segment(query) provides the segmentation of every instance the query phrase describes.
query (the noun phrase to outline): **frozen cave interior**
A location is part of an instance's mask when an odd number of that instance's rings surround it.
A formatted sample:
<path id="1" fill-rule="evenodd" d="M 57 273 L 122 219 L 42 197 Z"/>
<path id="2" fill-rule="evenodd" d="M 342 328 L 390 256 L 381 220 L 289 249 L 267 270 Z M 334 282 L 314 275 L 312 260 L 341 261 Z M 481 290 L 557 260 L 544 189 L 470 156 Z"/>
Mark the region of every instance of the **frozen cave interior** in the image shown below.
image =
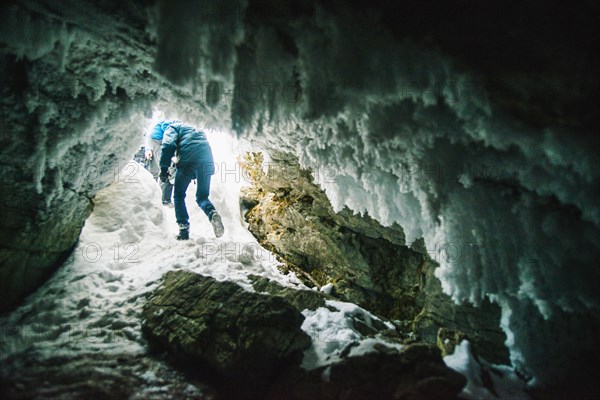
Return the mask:
<path id="1" fill-rule="evenodd" d="M 597 111 L 599 93 L 596 3 L 585 1 L 576 5 L 552 1 L 504 2 L 334 1 L 183 1 L 74 1 L 26 0 L 3 3 L 0 29 L 1 109 L 0 154 L 1 180 L 0 277 L 0 391 L 11 397 L 49 398 L 88 393 L 74 382 L 100 378 L 114 383 L 96 390 L 115 395 L 114 382 L 141 385 L 135 397 L 121 388 L 119 394 L 131 398 L 167 398 L 171 395 L 209 397 L 211 391 L 149 357 L 140 323 L 146 301 L 169 271 L 182 269 L 239 285 L 252 293 L 265 278 L 284 287 L 322 293 L 329 306 L 302 310 L 304 332 L 314 328 L 335 341 L 314 341 L 304 353 L 303 366 L 330 368 L 345 355 L 365 355 L 385 339 L 358 332 L 353 317 L 395 332 L 408 317 L 413 337 L 391 349 L 419 339 L 416 322 L 438 312 L 457 343 L 446 350 L 438 327 L 430 334 L 422 323 L 422 338 L 443 349 L 444 364 L 467 377 L 459 398 L 595 398 L 599 393 L 596 366 L 599 354 L 600 174 Z M 210 196 L 223 214 L 227 233 L 219 243 L 188 191 L 193 240 L 180 244 L 173 239 L 176 226 L 172 210 L 161 208 L 158 187 L 144 168 L 130 161 L 159 115 L 182 120 L 207 132 L 218 166 Z M 409 299 L 412 281 L 396 288 L 383 282 L 407 279 L 409 267 L 436 284 Z M 104 368 L 120 358 L 119 378 L 84 365 L 90 353 Z M 81 326 L 93 328 L 97 340 L 74 340 L 86 335 Z M 120 252 L 141 262 L 123 265 L 115 254 Z M 341 277 L 367 291 L 343 290 Z M 383 300 L 412 306 L 415 312 L 388 305 Z M 227 246 L 239 249 L 235 258 L 222 253 Z M 121 340 L 109 340 L 112 331 L 126 332 Z M 60 373 L 72 377 L 53 382 Z M 356 341 L 353 351 L 342 345 Z"/>

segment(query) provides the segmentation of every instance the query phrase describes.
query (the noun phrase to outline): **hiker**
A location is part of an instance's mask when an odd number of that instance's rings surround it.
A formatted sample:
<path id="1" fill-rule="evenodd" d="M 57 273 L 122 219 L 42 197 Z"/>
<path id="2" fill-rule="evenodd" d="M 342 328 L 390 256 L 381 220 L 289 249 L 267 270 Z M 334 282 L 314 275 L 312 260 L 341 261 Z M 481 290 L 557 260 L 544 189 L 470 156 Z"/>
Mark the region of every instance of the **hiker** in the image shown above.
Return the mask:
<path id="1" fill-rule="evenodd" d="M 216 237 L 221 237 L 225 231 L 220 216 L 209 198 L 211 176 L 216 172 L 211 148 L 204 132 L 176 121 L 170 122 L 164 133 L 162 144 L 160 163 L 160 178 L 163 183 L 170 177 L 168 169 L 173 156 L 177 150 L 176 172 L 174 178 L 174 203 L 176 219 L 179 226 L 179 233 L 177 240 L 189 240 L 189 217 L 185 203 L 186 191 L 192 179 L 196 179 L 197 183 L 196 194 L 196 202 L 207 216 L 212 225 Z"/>
<path id="2" fill-rule="evenodd" d="M 155 180 L 159 181 L 161 150 L 162 141 L 165 129 L 175 121 L 161 121 L 155 125 L 151 132 L 147 133 L 145 136 L 145 146 L 146 168 L 153 176 Z M 162 193 L 162 203 L 164 206 L 173 207 L 173 203 L 171 200 L 173 189 L 173 182 L 168 180 L 160 182 L 160 185 Z"/>

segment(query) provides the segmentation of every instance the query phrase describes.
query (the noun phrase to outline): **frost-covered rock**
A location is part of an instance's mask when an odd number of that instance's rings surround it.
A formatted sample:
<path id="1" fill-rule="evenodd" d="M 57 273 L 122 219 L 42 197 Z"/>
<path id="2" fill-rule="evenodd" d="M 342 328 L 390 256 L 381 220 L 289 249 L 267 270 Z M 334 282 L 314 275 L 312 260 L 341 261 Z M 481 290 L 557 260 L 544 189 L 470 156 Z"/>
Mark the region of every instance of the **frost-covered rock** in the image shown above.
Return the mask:
<path id="1" fill-rule="evenodd" d="M 275 385 L 268 398 L 305 399 L 402 399 L 410 400 L 423 399 L 455 399 L 466 383 L 464 376 L 447 367 L 442 360 L 439 350 L 434 346 L 422 344 L 413 344 L 405 347 L 400 350 L 382 345 L 376 345 L 366 351 L 353 353 L 351 349 L 341 362 L 304 373 L 297 371 L 291 372 L 288 377 Z"/>
<path id="2" fill-rule="evenodd" d="M 527 381 L 525 377 L 521 375 L 513 369 L 505 366 L 489 364 L 485 359 L 472 355 L 470 343 L 464 339 L 461 343 L 459 338 L 454 335 L 453 354 L 444 357 L 444 361 L 449 367 L 462 374 L 467 378 L 467 383 L 459 397 L 469 400 L 492 400 L 496 399 L 527 400 L 531 397 L 527 392 Z M 537 394 L 532 398 L 561 398 L 555 394 L 550 396 Z"/>
<path id="3" fill-rule="evenodd" d="M 415 318 L 412 327 L 415 333 L 424 340 L 431 343 L 437 343 L 444 353 L 452 353 L 453 348 L 448 339 L 456 341 L 467 336 L 472 343 L 475 353 L 494 363 L 501 364 L 510 364 L 508 350 L 505 344 L 507 335 L 500 329 L 501 311 L 497 304 L 493 304 L 488 300 L 483 301 L 477 307 L 467 302 L 459 305 L 455 303 L 443 292 L 440 281 L 434 274 L 436 266 L 432 261 L 424 261 L 422 270 L 423 282 L 420 293 L 423 298 L 423 308 Z M 449 336 L 457 336 L 455 340 Z"/>
<path id="4" fill-rule="evenodd" d="M 185 271 L 167 272 L 162 284 L 149 299 L 143 310 L 143 333 L 153 349 L 165 350 L 172 359 L 186 363 L 190 368 L 190 372 L 197 372 L 195 368 L 210 372 L 224 383 L 233 378 L 237 385 L 225 387 L 225 391 L 259 390 L 271 378 L 279 373 L 282 367 L 299 363 L 302 350 L 306 349 L 311 343 L 309 336 L 300 329 L 304 317 L 283 298 L 248 292 L 234 282 L 220 282 L 212 278 Z"/>

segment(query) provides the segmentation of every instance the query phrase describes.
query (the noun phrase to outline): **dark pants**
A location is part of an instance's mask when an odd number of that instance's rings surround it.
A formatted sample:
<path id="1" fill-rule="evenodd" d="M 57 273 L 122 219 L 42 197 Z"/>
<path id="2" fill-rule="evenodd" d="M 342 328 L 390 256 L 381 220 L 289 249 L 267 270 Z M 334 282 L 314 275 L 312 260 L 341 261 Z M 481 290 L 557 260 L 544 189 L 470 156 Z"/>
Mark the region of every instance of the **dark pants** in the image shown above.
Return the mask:
<path id="1" fill-rule="evenodd" d="M 185 203 L 186 191 L 192 179 L 197 179 L 196 201 L 199 206 L 208 217 L 216 209 L 208 198 L 210 190 L 210 182 L 213 171 L 204 164 L 199 166 L 178 166 L 175 176 L 174 187 L 174 194 L 173 196 L 176 219 L 178 224 L 189 225 L 189 217 Z"/>

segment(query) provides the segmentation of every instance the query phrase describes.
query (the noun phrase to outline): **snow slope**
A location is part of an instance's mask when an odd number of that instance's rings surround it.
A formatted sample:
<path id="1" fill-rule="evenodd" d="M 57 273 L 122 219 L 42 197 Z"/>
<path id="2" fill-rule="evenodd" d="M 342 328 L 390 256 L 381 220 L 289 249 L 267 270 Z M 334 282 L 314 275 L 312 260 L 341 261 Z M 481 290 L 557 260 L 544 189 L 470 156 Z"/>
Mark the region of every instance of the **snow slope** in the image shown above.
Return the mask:
<path id="1" fill-rule="evenodd" d="M 145 169 L 135 162 L 129 162 L 115 177 L 114 183 L 98 193 L 94 200 L 95 209 L 83 228 L 78 245 L 72 255 L 48 282 L 32 295 L 15 311 L 0 320 L 2 331 L 0 343 L 0 376 L 14 378 L 14 374 L 23 373 L 29 363 L 42 364 L 47 360 L 99 354 L 115 358 L 126 354 L 131 357 L 145 356 L 145 350 L 140 328 L 140 313 L 146 295 L 155 289 L 158 279 L 169 270 L 184 268 L 222 280 L 233 280 L 252 291 L 247 275 L 258 274 L 288 286 L 302 285 L 293 275 L 285 276 L 276 269 L 277 261 L 273 255 L 260 247 L 254 238 L 242 225 L 239 208 L 239 187 L 243 182 L 240 176 L 228 175 L 223 181 L 218 173 L 213 177 L 211 198 L 222 215 L 226 231 L 223 237 L 216 239 L 207 218 L 194 202 L 195 185 L 191 183 L 186 200 L 191 222 L 191 240 L 184 242 L 175 241 L 177 227 L 173 209 L 162 207 L 159 187 Z M 235 160 L 225 158 L 221 153 L 222 149 L 215 149 L 215 156 L 230 165 L 235 165 Z M 87 362 L 100 366 L 104 361 L 92 359 Z"/>

